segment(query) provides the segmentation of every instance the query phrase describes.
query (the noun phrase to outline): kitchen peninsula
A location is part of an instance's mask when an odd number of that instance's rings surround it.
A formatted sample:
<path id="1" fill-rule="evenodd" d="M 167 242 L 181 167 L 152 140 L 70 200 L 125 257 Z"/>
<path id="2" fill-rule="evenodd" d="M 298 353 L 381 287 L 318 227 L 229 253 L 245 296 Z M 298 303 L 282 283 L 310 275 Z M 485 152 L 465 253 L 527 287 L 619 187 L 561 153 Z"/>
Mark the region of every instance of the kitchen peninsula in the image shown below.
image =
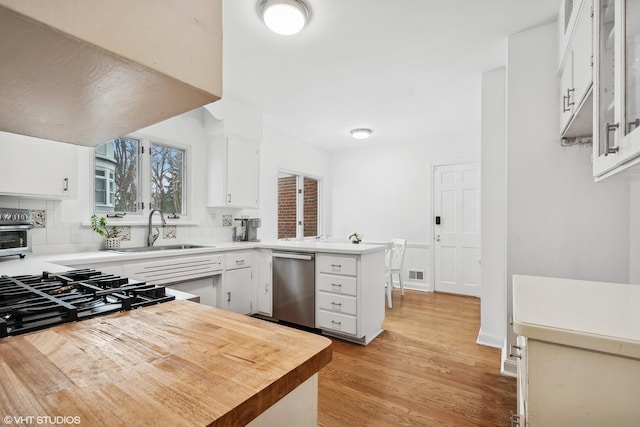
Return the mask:
<path id="1" fill-rule="evenodd" d="M 187 301 L 174 301 L 135 310 L 58 326 L 41 331 L 0 340 L 0 397 L 3 416 L 50 416 L 79 417 L 80 425 L 103 426 L 126 425 L 210 425 L 214 426 L 294 424 L 300 426 L 317 426 L 317 372 L 331 360 L 331 343 L 329 339 L 245 316 Z"/>

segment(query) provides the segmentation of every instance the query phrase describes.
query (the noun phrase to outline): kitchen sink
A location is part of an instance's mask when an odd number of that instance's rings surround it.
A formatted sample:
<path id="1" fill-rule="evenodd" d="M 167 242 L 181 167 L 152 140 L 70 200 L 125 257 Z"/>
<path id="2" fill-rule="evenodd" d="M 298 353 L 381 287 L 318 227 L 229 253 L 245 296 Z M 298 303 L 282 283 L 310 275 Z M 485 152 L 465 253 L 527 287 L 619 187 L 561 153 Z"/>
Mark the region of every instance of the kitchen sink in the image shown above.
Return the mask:
<path id="1" fill-rule="evenodd" d="M 126 248 L 121 248 L 114 251 L 119 252 L 147 252 L 167 250 L 174 250 L 189 249 L 209 247 L 215 247 L 207 245 L 208 246 L 189 244 L 177 244 L 173 245 L 153 246 L 149 246 Z"/>

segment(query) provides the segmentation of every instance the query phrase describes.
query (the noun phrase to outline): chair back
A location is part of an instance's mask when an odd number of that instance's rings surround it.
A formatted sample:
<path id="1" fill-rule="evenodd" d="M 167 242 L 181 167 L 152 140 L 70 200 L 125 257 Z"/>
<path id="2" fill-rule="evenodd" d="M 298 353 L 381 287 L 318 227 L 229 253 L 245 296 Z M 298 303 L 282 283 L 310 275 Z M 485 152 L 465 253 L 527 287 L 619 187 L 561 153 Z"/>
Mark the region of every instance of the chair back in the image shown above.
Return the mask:
<path id="1" fill-rule="evenodd" d="M 391 245 L 390 256 L 390 269 L 401 269 L 403 266 L 405 249 L 406 247 L 406 239 L 392 239 Z"/>

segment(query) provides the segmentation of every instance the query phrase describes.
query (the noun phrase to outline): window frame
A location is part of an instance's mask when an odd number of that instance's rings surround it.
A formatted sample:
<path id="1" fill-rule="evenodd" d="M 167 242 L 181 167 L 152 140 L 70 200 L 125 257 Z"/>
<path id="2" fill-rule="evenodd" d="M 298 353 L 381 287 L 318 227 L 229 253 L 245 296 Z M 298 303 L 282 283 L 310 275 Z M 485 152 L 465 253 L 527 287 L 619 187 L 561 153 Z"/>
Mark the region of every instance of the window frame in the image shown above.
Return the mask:
<path id="1" fill-rule="evenodd" d="M 284 169 L 278 169 L 277 180 L 283 175 L 296 176 L 296 236 L 292 238 L 282 238 L 279 240 L 310 240 L 315 239 L 324 234 L 324 218 L 323 214 L 324 198 L 323 194 L 324 186 L 324 178 L 310 174 L 297 172 Z M 304 178 L 315 180 L 318 186 L 317 193 L 317 234 L 314 236 L 304 236 Z M 276 235 L 278 234 L 279 220 L 279 213 L 277 210 L 277 216 L 276 220 L 277 224 L 276 231 Z M 276 198 L 279 198 L 279 191 L 276 191 Z"/>
<path id="2" fill-rule="evenodd" d="M 184 151 L 183 164 L 183 193 L 182 200 L 184 213 L 178 213 L 176 218 L 171 217 L 171 220 L 187 222 L 191 220 L 191 211 L 192 207 L 191 192 L 192 179 L 191 164 L 192 145 L 140 133 L 133 133 L 122 136 L 128 138 L 139 140 L 138 159 L 138 208 L 136 212 L 106 212 L 97 210 L 95 185 L 96 171 L 99 167 L 96 160 L 96 149 L 94 149 L 92 174 L 93 172 L 93 205 L 92 210 L 98 215 L 125 213 L 125 217 L 111 217 L 109 221 L 124 224 L 132 224 L 145 223 L 151 211 L 151 145 L 159 145 Z M 171 216 L 172 212 L 162 212 Z"/>

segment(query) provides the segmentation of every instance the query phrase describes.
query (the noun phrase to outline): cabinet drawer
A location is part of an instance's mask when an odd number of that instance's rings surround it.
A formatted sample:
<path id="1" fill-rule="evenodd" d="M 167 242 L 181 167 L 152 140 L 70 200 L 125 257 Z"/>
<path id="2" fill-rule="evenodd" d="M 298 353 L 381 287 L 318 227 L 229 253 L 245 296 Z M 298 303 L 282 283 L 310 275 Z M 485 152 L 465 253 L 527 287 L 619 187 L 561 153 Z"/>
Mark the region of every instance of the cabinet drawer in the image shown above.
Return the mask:
<path id="1" fill-rule="evenodd" d="M 326 310 L 348 314 L 353 315 L 357 314 L 357 302 L 356 297 L 331 294 L 320 292 L 318 295 L 318 308 L 322 310 Z"/>
<path id="2" fill-rule="evenodd" d="M 336 293 L 357 296 L 357 281 L 356 277 L 342 276 L 323 274 L 319 274 L 316 286 L 318 290 Z"/>
<path id="3" fill-rule="evenodd" d="M 177 257 L 150 262 L 129 264 L 123 266 L 122 273 L 125 276 L 161 285 L 181 282 L 189 280 L 221 274 L 223 267 L 221 254 L 211 256 L 201 256 Z"/>
<path id="4" fill-rule="evenodd" d="M 353 335 L 357 334 L 356 321 L 356 317 L 338 313 L 323 311 L 325 310 L 318 310 L 318 318 L 317 320 L 318 328 L 323 329 L 327 329 Z"/>
<path id="5" fill-rule="evenodd" d="M 318 271 L 322 273 L 327 273 L 347 275 L 356 276 L 357 272 L 356 267 L 356 258 L 352 257 L 342 257 L 334 256 L 318 255 L 317 262 Z"/>
<path id="6" fill-rule="evenodd" d="M 231 270 L 241 268 L 251 267 L 253 264 L 254 252 L 233 252 L 226 254 L 226 270 Z"/>

